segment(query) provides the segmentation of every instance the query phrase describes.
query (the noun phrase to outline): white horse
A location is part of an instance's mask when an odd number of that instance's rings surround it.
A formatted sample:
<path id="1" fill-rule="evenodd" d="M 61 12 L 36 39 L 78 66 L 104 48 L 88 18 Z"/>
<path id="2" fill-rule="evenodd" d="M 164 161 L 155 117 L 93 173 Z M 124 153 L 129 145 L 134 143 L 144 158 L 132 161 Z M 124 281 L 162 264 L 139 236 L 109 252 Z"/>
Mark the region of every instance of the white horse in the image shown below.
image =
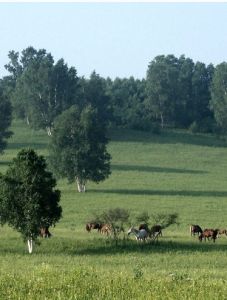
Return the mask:
<path id="1" fill-rule="evenodd" d="M 128 235 L 132 234 L 131 233 L 135 235 L 137 241 L 145 241 L 148 237 L 149 234 L 148 233 L 145 229 L 138 230 L 132 227 L 128 230 Z"/>

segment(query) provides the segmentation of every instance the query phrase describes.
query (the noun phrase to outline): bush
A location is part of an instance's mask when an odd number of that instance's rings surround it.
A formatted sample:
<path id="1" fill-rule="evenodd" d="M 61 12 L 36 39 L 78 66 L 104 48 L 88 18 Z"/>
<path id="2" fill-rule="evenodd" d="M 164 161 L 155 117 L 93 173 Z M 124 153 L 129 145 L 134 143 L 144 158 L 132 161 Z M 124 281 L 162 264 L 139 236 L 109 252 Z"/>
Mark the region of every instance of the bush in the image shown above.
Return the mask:
<path id="1" fill-rule="evenodd" d="M 217 124 L 213 118 L 209 117 L 208 117 L 206 118 L 205 118 L 200 121 L 195 121 L 190 125 L 189 130 L 193 133 L 218 133 L 219 131 L 218 125 Z"/>

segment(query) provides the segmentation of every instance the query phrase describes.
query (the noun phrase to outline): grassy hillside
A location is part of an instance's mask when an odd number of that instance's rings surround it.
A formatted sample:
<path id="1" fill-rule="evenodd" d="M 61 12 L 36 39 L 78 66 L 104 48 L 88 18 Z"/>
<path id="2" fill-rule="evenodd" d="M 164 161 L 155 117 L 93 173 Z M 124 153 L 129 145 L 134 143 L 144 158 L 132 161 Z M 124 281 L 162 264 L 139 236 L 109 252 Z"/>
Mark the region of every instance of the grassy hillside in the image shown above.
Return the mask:
<path id="1" fill-rule="evenodd" d="M 66 180 L 59 180 L 58 187 L 62 192 L 61 204 L 63 208 L 63 217 L 57 226 L 51 230 L 53 238 L 41 241 L 40 246 L 35 247 L 34 254 L 28 255 L 26 247 L 18 233 L 7 227 L 0 228 L 1 243 L 0 248 L 0 299 L 174 299 L 225 299 L 227 275 L 225 270 L 227 266 L 227 237 L 220 237 L 215 244 L 209 242 L 200 244 L 197 239 L 189 236 L 189 223 L 199 223 L 202 228 L 227 228 L 227 158 L 226 142 L 207 135 L 193 135 L 184 131 L 166 131 L 161 136 L 126 130 L 110 132 L 111 141 L 109 145 L 109 151 L 112 156 L 112 173 L 109 179 L 100 184 L 88 183 L 88 193 L 82 194 L 77 193 L 75 184 L 67 184 Z M 134 221 L 138 213 L 144 211 L 151 213 L 168 212 L 166 213 L 178 212 L 180 219 L 180 225 L 171 226 L 163 232 L 164 235 L 157 244 L 139 245 L 132 239 L 116 247 L 107 239 L 95 232 L 88 234 L 85 230 L 85 224 L 94 212 L 101 212 L 106 209 L 116 207 L 128 208 Z M 31 147 L 37 150 L 39 154 L 48 155 L 47 147 L 48 139 L 45 132 L 28 129 L 23 123 L 16 121 L 11 128 L 15 133 L 9 142 L 8 148 L 0 158 L 0 171 L 4 173 L 12 159 L 21 148 Z"/>

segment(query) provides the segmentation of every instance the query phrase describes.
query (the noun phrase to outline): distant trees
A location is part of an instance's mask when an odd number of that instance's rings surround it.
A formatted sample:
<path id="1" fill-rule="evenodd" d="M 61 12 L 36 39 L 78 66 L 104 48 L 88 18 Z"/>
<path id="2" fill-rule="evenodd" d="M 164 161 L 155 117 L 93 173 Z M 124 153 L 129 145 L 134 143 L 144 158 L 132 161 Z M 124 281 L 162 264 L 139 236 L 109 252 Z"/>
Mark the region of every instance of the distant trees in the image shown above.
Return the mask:
<path id="1" fill-rule="evenodd" d="M 211 104 L 211 109 L 213 110 L 215 118 L 218 124 L 226 134 L 227 130 L 227 63 L 225 61 L 217 66 L 216 66 L 213 78 L 212 87 L 211 92 L 212 96 L 210 104 Z"/>
<path id="2" fill-rule="evenodd" d="M 169 123 L 173 120 L 174 110 L 177 99 L 178 70 L 177 59 L 173 55 L 169 55 L 166 57 L 163 55 L 156 57 L 149 65 L 147 73 L 147 108 L 155 117 L 155 118 L 160 120 L 161 126 L 163 128 L 165 124 Z"/>
<path id="3" fill-rule="evenodd" d="M 146 107 L 155 118 L 160 120 L 161 126 L 187 127 L 194 122 L 200 123 L 204 120 L 213 116 L 209 108 L 210 96 L 210 88 L 214 69 L 212 65 L 206 67 L 205 64 L 198 62 L 195 64 L 191 59 L 181 56 L 179 59 L 172 55 L 161 55 L 156 57 L 149 65 L 147 73 L 147 94 Z"/>
<path id="4" fill-rule="evenodd" d="M 51 135 L 52 131 L 53 122 L 56 116 L 66 109 L 77 102 L 78 98 L 79 90 L 77 73 L 74 67 L 69 68 L 62 58 L 55 63 L 51 54 L 46 52 L 44 49 L 38 50 L 30 47 L 22 51 L 21 59 L 19 61 L 19 53 L 12 51 L 9 53 L 10 63 L 6 67 L 11 75 L 11 80 L 14 84 L 14 90 L 11 97 L 15 112 L 16 115 L 21 118 L 25 118 L 30 126 L 36 129 L 46 129 L 48 135 Z"/>
<path id="5" fill-rule="evenodd" d="M 124 78 L 125 79 L 116 78 L 115 80 L 107 79 L 107 91 L 110 96 L 113 115 L 111 120 L 114 125 L 127 128 L 142 130 L 150 130 L 150 121 L 146 112 L 144 104 L 145 97 L 145 90 L 146 84 L 145 80 L 137 80 L 132 77 L 128 78 L 130 79 Z"/>
<path id="6" fill-rule="evenodd" d="M 211 64 L 206 66 L 203 62 L 193 62 L 193 60 L 182 55 L 178 58 L 173 55 L 158 55 L 149 63 L 145 79 L 140 80 L 133 77 L 127 78 L 104 79 L 93 71 L 88 79 L 77 76 L 77 70 L 73 67 L 69 68 L 62 58 L 55 63 L 51 54 L 44 49 L 37 50 L 32 47 L 28 47 L 21 52 L 9 51 L 9 62 L 5 67 L 9 72 L 9 76 L 4 76 L 4 93 L 11 102 L 14 114 L 18 117 L 25 119 L 30 126 L 36 129 L 45 129 L 51 136 L 55 118 L 73 105 L 77 105 L 81 111 L 89 105 L 96 110 L 99 122 L 105 126 L 120 127 L 147 131 L 151 130 L 158 133 L 160 127 L 169 127 L 189 128 L 193 131 L 212 132 L 216 129 L 216 120 L 221 127 L 220 114 L 217 110 L 217 104 L 215 100 L 217 93 L 217 78 L 212 85 L 212 102 L 211 98 L 211 85 L 215 71 L 217 77 L 218 70 Z"/>
<path id="7" fill-rule="evenodd" d="M 0 80 L 0 153 L 4 150 L 7 144 L 7 140 L 12 134 L 12 133 L 9 129 L 10 124 L 11 126 L 12 115 L 12 111 L 11 104 L 4 92 L 4 84 L 3 80 Z"/>
<path id="8" fill-rule="evenodd" d="M 54 125 L 54 133 L 51 139 L 50 148 L 50 163 L 53 169 L 58 176 L 68 178 L 69 182 L 73 182 L 76 181 L 79 192 L 85 192 L 85 185 L 88 180 L 98 183 L 108 177 L 110 173 L 110 154 L 108 153 L 106 148 L 108 140 L 106 136 L 106 130 L 101 121 L 100 123 L 100 115 L 97 109 L 89 105 L 82 109 L 75 105 L 63 112 L 60 116 L 56 118 Z"/>
<path id="9" fill-rule="evenodd" d="M 40 228 L 46 226 L 48 227 L 54 225 L 61 217 L 62 208 L 59 204 L 60 198 L 60 191 L 55 189 L 56 182 L 51 173 L 46 170 L 46 163 L 43 157 L 38 155 L 31 149 L 27 150 L 23 149 L 18 154 L 4 176 L 0 174 L 0 212 L 1 210 L 0 222 L 2 225 L 6 223 L 21 233 L 24 239 L 27 240 L 29 253 L 32 253 L 33 247 L 33 243 L 38 236 Z"/>

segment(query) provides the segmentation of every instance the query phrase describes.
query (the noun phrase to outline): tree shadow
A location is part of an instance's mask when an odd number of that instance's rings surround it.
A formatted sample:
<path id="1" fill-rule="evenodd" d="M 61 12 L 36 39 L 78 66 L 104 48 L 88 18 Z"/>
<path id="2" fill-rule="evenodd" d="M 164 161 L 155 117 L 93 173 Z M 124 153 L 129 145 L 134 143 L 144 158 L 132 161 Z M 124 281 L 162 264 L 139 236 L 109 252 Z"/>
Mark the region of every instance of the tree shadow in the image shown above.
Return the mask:
<path id="1" fill-rule="evenodd" d="M 215 244 L 211 241 L 205 242 L 200 242 L 197 240 L 192 239 L 191 241 L 182 242 L 171 240 L 168 238 L 161 238 L 157 241 L 153 242 L 149 241 L 144 243 L 135 241 L 131 239 L 119 240 L 116 246 L 115 241 L 109 238 L 95 238 L 92 240 L 79 240 L 63 237 L 53 238 L 52 236 L 51 240 L 40 241 L 39 245 L 35 244 L 33 254 L 49 256 L 55 255 L 74 256 L 76 255 L 81 256 L 95 256 L 127 254 L 133 253 L 138 254 L 138 253 L 145 254 L 161 254 L 176 253 L 176 255 L 180 253 L 185 254 L 189 254 L 193 252 L 199 253 L 226 252 L 227 250 L 227 244 L 219 244 L 217 239 Z M 23 245 L 20 240 L 18 248 L 14 242 L 9 245 L 3 245 L 0 249 L 0 254 L 19 254 L 22 256 L 29 256 L 27 249 L 26 244 Z"/>
<path id="2" fill-rule="evenodd" d="M 182 190 L 154 190 L 134 189 L 110 189 L 112 190 L 107 189 L 103 189 L 99 190 L 92 189 L 88 192 L 97 193 L 117 194 L 130 195 L 139 195 L 160 196 L 181 196 L 202 197 L 227 197 L 227 191 L 202 191 Z"/>
<path id="3" fill-rule="evenodd" d="M 7 150 L 16 150 L 25 148 L 40 149 L 44 149 L 48 146 L 47 145 L 46 143 L 38 143 L 30 142 L 32 143 L 26 142 L 28 143 L 9 143 L 7 146 Z"/>
<path id="4" fill-rule="evenodd" d="M 147 172 L 151 172 L 170 173 L 189 174 L 203 174 L 208 173 L 208 172 L 200 170 L 195 170 L 183 169 L 160 167 L 149 166 L 133 165 L 122 165 L 112 164 L 111 166 L 112 170 L 123 171 L 130 171 Z"/>
<path id="5" fill-rule="evenodd" d="M 160 239 L 159 241 L 153 242 L 139 243 L 135 240 L 131 240 L 119 241 L 119 245 L 115 245 L 115 241 L 106 239 L 108 240 L 99 241 L 91 245 L 86 246 L 88 247 L 79 247 L 75 250 L 71 249 L 68 249 L 70 255 L 106 255 L 114 255 L 132 253 L 144 253 L 148 254 L 155 253 L 153 254 L 164 253 L 162 254 L 171 253 L 177 253 L 181 252 L 185 253 L 198 252 L 202 253 L 207 252 L 207 253 L 217 251 L 227 252 L 227 244 L 218 244 L 218 242 L 214 243 L 212 241 L 208 242 L 202 242 L 202 243 L 198 241 L 194 242 L 181 242 L 177 241 L 165 240 Z"/>
<path id="6" fill-rule="evenodd" d="M 202 134 L 196 133 L 198 134 L 191 133 L 185 130 L 180 130 L 174 129 L 164 130 L 159 134 L 153 134 L 150 132 L 145 132 L 133 130 L 125 129 L 118 130 L 110 130 L 109 133 L 110 138 L 112 141 L 131 142 L 140 142 L 144 144 L 152 143 L 157 144 L 186 144 L 203 146 L 216 147 L 227 147 L 227 142 L 223 139 L 217 137 L 217 136 L 210 134 Z"/>
<path id="7" fill-rule="evenodd" d="M 11 165 L 12 162 L 10 161 L 0 161 L 0 166 L 7 166 Z"/>

